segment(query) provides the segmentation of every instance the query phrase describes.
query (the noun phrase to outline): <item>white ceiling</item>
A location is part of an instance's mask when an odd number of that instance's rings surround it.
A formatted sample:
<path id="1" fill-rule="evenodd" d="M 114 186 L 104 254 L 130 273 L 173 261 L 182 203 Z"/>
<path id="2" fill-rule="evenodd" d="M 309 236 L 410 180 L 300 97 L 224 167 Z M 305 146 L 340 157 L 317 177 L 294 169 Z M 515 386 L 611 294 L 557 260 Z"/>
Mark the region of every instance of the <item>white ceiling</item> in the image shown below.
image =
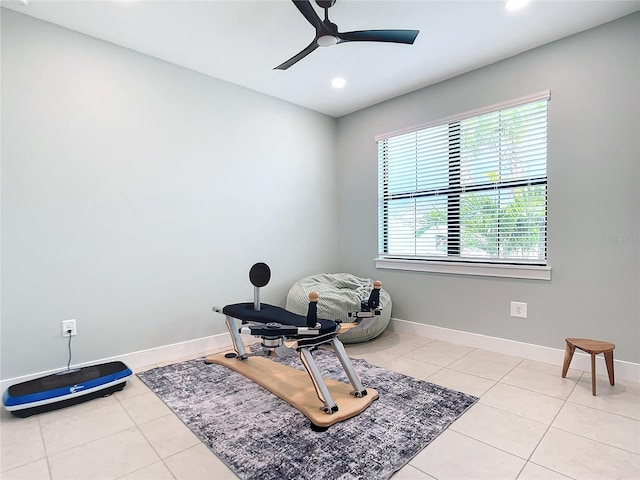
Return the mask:
<path id="1" fill-rule="evenodd" d="M 343 31 L 374 29 L 419 29 L 420 33 L 413 45 L 355 42 L 320 48 L 286 71 L 272 69 L 300 51 L 314 39 L 315 31 L 290 0 L 251 1 L 129 0 L 78 1 L 40 0 L 1 0 L 2 6 L 102 39 L 127 48 L 336 117 L 344 115 L 382 101 L 452 77 L 640 10 L 640 1 L 594 0 L 533 0 L 523 9 L 515 13 L 505 10 L 505 0 L 465 1 L 339 0 L 329 11 L 329 18 Z M 345 78 L 348 84 L 341 90 L 332 89 L 330 82 L 336 75 Z M 321 19 L 324 12 L 311 0 Z"/>

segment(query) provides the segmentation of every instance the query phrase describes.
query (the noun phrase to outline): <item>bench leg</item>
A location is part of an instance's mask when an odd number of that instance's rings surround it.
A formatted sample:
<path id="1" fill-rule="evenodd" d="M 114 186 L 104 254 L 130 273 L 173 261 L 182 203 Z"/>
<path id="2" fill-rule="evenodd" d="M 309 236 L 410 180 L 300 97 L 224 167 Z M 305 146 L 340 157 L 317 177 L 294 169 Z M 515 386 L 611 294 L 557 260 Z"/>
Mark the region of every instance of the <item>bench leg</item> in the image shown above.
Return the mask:
<path id="1" fill-rule="evenodd" d="M 319 399 L 324 403 L 323 409 L 328 415 L 338 411 L 338 407 L 331 395 L 323 379 L 320 371 L 311 352 L 310 348 L 306 347 L 300 349 L 300 359 L 311 379 Z"/>
<path id="2" fill-rule="evenodd" d="M 234 349 L 240 359 L 246 359 L 247 357 L 242 340 L 239 334 L 238 328 L 234 318 L 226 315 L 226 325 L 230 334 Z"/>
<path id="3" fill-rule="evenodd" d="M 614 373 L 613 350 L 609 352 L 604 352 L 605 361 L 609 378 L 610 384 L 611 385 L 613 386 L 615 384 Z"/>
<path id="4" fill-rule="evenodd" d="M 571 345 L 567 343 L 566 347 L 562 372 L 562 378 L 566 378 L 567 373 L 574 353 L 575 351 L 575 346 Z"/>
<path id="5" fill-rule="evenodd" d="M 359 397 L 366 395 L 366 390 L 363 386 L 361 381 L 354 369 L 349 359 L 345 349 L 341 341 L 336 336 L 331 343 L 338 358 L 354 389 L 352 393 L 354 396 Z"/>

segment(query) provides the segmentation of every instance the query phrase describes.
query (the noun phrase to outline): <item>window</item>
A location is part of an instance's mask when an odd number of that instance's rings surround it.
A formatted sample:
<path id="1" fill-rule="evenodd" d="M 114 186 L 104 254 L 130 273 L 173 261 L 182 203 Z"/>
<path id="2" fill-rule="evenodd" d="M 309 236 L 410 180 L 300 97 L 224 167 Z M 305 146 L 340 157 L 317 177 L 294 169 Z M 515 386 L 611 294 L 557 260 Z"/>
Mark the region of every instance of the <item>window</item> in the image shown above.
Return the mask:
<path id="1" fill-rule="evenodd" d="M 547 108 L 549 92 L 539 94 L 453 117 L 411 130 L 377 137 L 379 170 L 379 259 L 508 264 L 547 266 Z"/>

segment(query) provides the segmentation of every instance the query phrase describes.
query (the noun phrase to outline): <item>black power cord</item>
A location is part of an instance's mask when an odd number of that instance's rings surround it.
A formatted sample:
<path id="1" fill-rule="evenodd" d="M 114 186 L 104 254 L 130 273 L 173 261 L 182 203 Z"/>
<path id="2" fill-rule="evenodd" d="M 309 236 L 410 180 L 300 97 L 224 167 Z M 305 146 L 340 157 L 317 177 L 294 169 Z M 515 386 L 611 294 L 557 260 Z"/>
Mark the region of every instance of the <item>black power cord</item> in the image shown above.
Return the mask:
<path id="1" fill-rule="evenodd" d="M 67 333 L 69 337 L 68 344 L 68 357 L 67 370 L 70 370 L 70 366 L 72 354 L 71 347 L 72 333 L 72 329 L 71 331 L 70 329 L 65 332 Z"/>

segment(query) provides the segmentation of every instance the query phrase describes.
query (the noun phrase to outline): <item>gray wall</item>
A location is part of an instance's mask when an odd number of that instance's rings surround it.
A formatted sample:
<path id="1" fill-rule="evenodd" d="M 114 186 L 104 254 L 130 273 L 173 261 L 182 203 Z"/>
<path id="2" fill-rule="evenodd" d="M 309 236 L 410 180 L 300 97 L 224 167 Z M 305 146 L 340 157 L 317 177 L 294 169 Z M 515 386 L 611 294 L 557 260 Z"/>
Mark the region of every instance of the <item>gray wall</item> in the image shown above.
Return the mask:
<path id="1" fill-rule="evenodd" d="M 281 304 L 291 283 L 302 276 L 323 271 L 346 271 L 381 279 L 394 298 L 393 317 L 562 349 L 565 336 L 595 337 L 615 341 L 617 358 L 639 363 L 640 225 L 639 170 L 640 96 L 639 14 L 629 17 L 339 119 L 335 120 L 248 90 L 6 10 L 2 8 L 2 232 L 1 379 L 35 373 L 66 365 L 66 342 L 60 335 L 60 320 L 77 318 L 79 334 L 73 341 L 74 364 L 222 333 L 222 318 L 211 313 L 210 306 L 252 298 L 246 270 L 257 260 L 272 265 L 272 282 L 263 293 L 264 300 Z M 377 175 L 375 135 L 545 89 L 551 89 L 549 149 L 549 258 L 553 269 L 551 282 L 498 279 L 376 270 L 373 261 L 377 252 Z M 523 320 L 509 318 L 509 300 L 527 301 L 530 318 Z"/>
<path id="2" fill-rule="evenodd" d="M 211 312 L 211 305 L 251 300 L 254 290 L 248 281 L 248 269 L 255 261 L 266 261 L 272 268 L 272 283 L 263 290 L 263 300 L 283 304 L 289 285 L 303 276 L 336 268 L 335 119 L 2 8 L 2 274 L 1 375 L 3 379 L 63 367 L 67 362 L 66 340 L 61 337 L 61 320 L 77 318 L 78 336 L 73 339 L 73 363 L 86 362 L 225 332 L 223 317 Z"/>
<path id="3" fill-rule="evenodd" d="M 565 336 L 590 337 L 615 342 L 617 359 L 640 362 L 639 250 L 640 232 L 639 166 L 640 162 L 640 13 L 547 45 L 512 58 L 338 119 L 340 243 L 340 266 L 358 275 L 380 278 L 394 300 L 393 317 L 417 322 L 563 349 Z M 547 89 L 552 92 L 549 107 L 549 194 L 548 239 L 552 281 L 537 281 L 376 270 L 373 261 L 377 253 L 377 183 L 375 135 L 433 120 Z M 509 317 L 510 300 L 528 302 L 528 320 Z"/>

